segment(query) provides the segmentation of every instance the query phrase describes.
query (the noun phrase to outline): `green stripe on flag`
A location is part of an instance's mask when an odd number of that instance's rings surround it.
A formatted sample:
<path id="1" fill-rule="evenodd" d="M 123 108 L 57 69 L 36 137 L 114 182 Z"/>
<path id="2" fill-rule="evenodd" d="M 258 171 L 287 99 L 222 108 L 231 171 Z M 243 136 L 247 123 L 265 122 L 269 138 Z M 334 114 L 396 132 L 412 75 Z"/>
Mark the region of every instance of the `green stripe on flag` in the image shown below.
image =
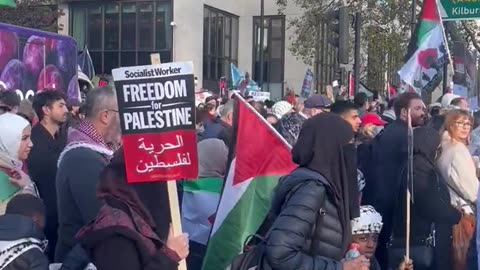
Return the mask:
<path id="1" fill-rule="evenodd" d="M 187 181 L 183 182 L 183 187 L 184 191 L 194 192 L 196 191 L 200 191 L 216 193 L 221 193 L 223 182 L 221 179 L 217 178 L 203 178 L 193 181 Z"/>
<path id="2" fill-rule="evenodd" d="M 235 257 L 243 251 L 243 245 L 247 237 L 257 232 L 266 217 L 271 206 L 272 193 L 278 182 L 279 176 L 264 176 L 257 177 L 250 181 L 249 185 L 244 193 L 238 202 L 227 216 L 224 221 L 215 233 L 211 236 L 203 265 L 202 270 L 214 270 L 225 269 L 232 261 Z"/>
<path id="3" fill-rule="evenodd" d="M 429 32 L 435 28 L 438 27 L 439 24 L 434 22 L 428 21 L 420 21 L 418 25 L 417 32 L 418 30 L 417 39 L 417 47 L 421 46 L 420 44 L 424 42 L 425 42 L 425 38 L 427 37 L 428 32 Z"/>
<path id="4" fill-rule="evenodd" d="M 12 7 L 16 7 L 16 2 L 13 0 L 0 0 L 0 7 L 3 6 Z"/>

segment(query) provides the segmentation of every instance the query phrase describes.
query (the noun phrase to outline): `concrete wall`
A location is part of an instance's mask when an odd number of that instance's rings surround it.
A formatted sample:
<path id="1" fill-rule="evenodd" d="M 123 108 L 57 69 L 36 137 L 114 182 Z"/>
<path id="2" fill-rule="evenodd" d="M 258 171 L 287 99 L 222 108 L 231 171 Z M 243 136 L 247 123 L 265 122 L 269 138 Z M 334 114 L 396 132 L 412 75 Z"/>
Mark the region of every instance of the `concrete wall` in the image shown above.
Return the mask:
<path id="1" fill-rule="evenodd" d="M 258 0 L 201 0 L 197 1 L 185 0 L 174 0 L 174 13 L 173 17 L 175 22 L 173 46 L 174 47 L 173 58 L 176 61 L 193 60 L 195 73 L 199 80 L 199 87 L 202 87 L 203 70 L 203 9 L 204 5 L 208 5 L 217 9 L 231 13 L 239 17 L 239 29 L 238 64 L 240 71 L 252 73 L 252 61 L 253 17 L 260 15 L 260 4 Z M 285 63 L 284 82 L 289 86 L 293 88 L 299 93 L 302 85 L 304 76 L 306 71 L 309 67 L 292 55 L 288 49 L 291 43 L 289 38 L 294 30 L 287 29 L 285 43 Z M 278 15 L 278 8 L 274 0 L 265 0 L 265 15 Z M 298 7 L 293 6 L 289 6 L 285 12 L 286 18 L 286 24 L 288 27 L 288 20 L 297 16 L 301 16 L 302 12 Z"/>
<path id="2" fill-rule="evenodd" d="M 63 11 L 64 15 L 63 15 L 59 17 L 57 22 L 58 28 L 58 33 L 63 35 L 67 35 L 71 34 L 69 32 L 69 9 L 67 4 L 59 4 L 58 6 L 59 10 Z"/>

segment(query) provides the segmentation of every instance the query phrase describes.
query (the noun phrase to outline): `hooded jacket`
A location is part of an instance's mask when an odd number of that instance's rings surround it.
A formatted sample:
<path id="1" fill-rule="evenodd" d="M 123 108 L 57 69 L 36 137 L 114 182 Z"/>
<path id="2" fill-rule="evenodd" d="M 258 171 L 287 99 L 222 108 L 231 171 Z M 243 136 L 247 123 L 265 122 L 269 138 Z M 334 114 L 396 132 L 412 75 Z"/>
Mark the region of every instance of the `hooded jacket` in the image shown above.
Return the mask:
<path id="1" fill-rule="evenodd" d="M 38 230 L 36 226 L 30 218 L 24 216 L 11 214 L 0 216 L 0 269 L 5 270 L 49 270 L 49 262 L 47 257 L 43 252 L 43 240 L 45 240 L 43 233 Z M 10 262 L 8 262 L 10 256 L 18 256 Z"/>
<path id="2" fill-rule="evenodd" d="M 342 267 L 340 261 L 344 256 L 342 226 L 335 203 L 333 191 L 325 179 L 318 173 L 306 168 L 299 168 L 281 179 L 275 191 L 272 204 L 271 213 L 277 217 L 271 228 L 271 232 L 267 242 L 266 253 L 266 263 L 274 270 L 300 269 L 311 270 L 336 270 Z"/>

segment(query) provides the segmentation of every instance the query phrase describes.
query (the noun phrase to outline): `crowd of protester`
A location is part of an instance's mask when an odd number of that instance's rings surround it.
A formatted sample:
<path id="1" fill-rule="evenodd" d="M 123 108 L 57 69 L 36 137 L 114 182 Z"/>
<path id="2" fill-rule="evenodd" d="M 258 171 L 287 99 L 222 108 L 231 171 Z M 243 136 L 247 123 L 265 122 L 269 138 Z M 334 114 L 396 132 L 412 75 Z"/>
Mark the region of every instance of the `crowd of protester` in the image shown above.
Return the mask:
<path id="1" fill-rule="evenodd" d="M 256 101 L 250 96 L 243 97 L 292 148 L 292 159 L 299 167 L 282 178 L 274 193 L 270 214 L 264 224 L 269 224 L 264 263 L 273 270 L 307 269 L 344 270 L 417 269 L 423 270 L 478 269 L 475 234 L 480 144 L 480 114 L 471 112 L 465 99 L 449 94 L 427 108 L 419 94 L 407 92 L 385 102 L 373 100 L 363 93 L 356 94 L 351 100 L 315 94 L 305 99 L 290 94 L 280 101 Z M 0 198 L 0 269 L 11 270 L 27 269 L 44 270 L 54 267 L 65 270 L 96 269 L 176 269 L 180 260 L 187 259 L 188 269 L 200 270 L 207 243 L 188 240 L 188 234 L 174 235 L 169 222 L 164 218 L 170 216 L 165 183 L 127 184 L 116 95 L 111 87 L 102 87 L 89 92 L 83 104 L 76 100 L 68 100 L 62 92 L 44 91 L 22 102 L 12 91 L 0 91 L 0 173 L 7 176 L 8 183 L 0 182 L 4 198 Z M 196 117 L 200 178 L 224 179 L 226 172 L 229 148 L 233 142 L 235 95 L 222 98 L 211 96 L 197 106 Z M 403 259 L 406 238 L 406 219 L 410 227 L 410 261 Z M 352 243 L 359 244 L 360 256 L 346 261 L 345 255 Z M 409 120 L 413 128 L 413 141 L 409 142 Z M 413 160 L 408 159 L 409 147 L 413 150 Z M 410 204 L 410 216 L 406 216 L 406 203 Z M 412 196 L 409 202 L 405 194 L 408 188 Z M 407 181 L 411 172 L 413 181 Z M 407 165 L 412 161 L 411 171 Z"/>
<path id="2" fill-rule="evenodd" d="M 479 185 L 477 174 L 480 130 L 478 123 L 480 114 L 471 112 L 465 99 L 449 93 L 427 108 L 419 94 L 408 92 L 383 103 L 369 99 L 365 93 L 357 94 L 352 101 L 343 99 L 333 100 L 325 95 L 313 95 L 306 99 L 289 95 L 283 100 L 275 103 L 253 101 L 251 97 L 244 97 L 284 138 L 293 148 L 293 161 L 299 165 L 298 169 L 282 179 L 276 191 L 272 208 L 275 218 L 266 257 L 272 269 L 338 269 L 340 264 L 345 269 L 394 269 L 398 266 L 413 269 L 413 265 L 395 254 L 406 241 L 406 204 L 408 148 L 408 118 L 413 126 L 413 173 L 410 224 L 411 258 L 416 269 L 477 269 L 476 240 L 473 232 L 476 221 L 476 204 Z M 362 257 L 352 261 L 342 261 L 345 250 L 352 241 L 361 244 Z M 312 243 L 313 251 L 305 252 L 301 243 Z M 224 122 L 224 134 L 230 134 L 231 122 Z M 288 204 L 284 203 L 285 198 L 293 189 L 298 196 L 289 197 Z M 463 238 L 453 237 L 462 228 Z M 319 209 L 326 212 L 320 219 L 317 214 Z M 364 225 L 363 231 L 358 229 L 359 223 Z M 207 119 L 204 128 L 209 129 Z M 309 233 L 314 227 L 314 234 Z"/>

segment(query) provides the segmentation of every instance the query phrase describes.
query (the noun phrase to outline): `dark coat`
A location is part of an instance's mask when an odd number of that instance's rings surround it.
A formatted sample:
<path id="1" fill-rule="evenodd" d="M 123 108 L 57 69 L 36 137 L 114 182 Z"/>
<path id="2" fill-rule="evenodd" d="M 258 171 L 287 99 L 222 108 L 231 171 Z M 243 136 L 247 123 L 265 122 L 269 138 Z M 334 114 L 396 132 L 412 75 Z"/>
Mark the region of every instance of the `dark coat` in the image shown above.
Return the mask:
<path id="1" fill-rule="evenodd" d="M 110 225 L 103 228 L 88 230 L 80 236 L 79 241 L 84 249 L 90 254 L 92 261 L 98 270 L 109 270 L 113 269 L 120 270 L 152 270 L 156 269 L 167 270 L 177 269 L 178 263 L 175 258 L 176 254 L 172 253 L 173 251 L 165 248 L 161 242 L 151 238 L 157 249 L 156 253 L 152 257 L 144 243 L 145 240 L 141 238 L 139 233 L 135 230 L 135 224 L 129 213 L 129 208 L 124 204 L 117 200 L 107 200 L 107 206 L 122 212 L 111 212 L 112 216 L 102 216 L 101 220 L 97 220 L 97 222 L 103 222 L 108 219 L 106 222 L 122 224 L 123 225 Z M 127 225 L 132 223 L 132 227 Z"/>
<path id="2" fill-rule="evenodd" d="M 272 207 L 272 213 L 277 217 L 271 228 L 271 234 L 267 241 L 266 254 L 266 263 L 274 270 L 300 269 L 309 270 L 332 270 L 341 269 L 340 260 L 344 257 L 343 242 L 343 233 L 338 211 L 331 188 L 320 174 L 305 168 L 301 168 L 282 178 L 275 192 Z"/>
<path id="3" fill-rule="evenodd" d="M 407 123 L 398 119 L 387 126 L 379 138 L 375 149 L 374 158 L 371 162 L 376 165 L 373 172 L 373 178 L 366 178 L 366 185 L 363 202 L 370 204 L 382 215 L 384 225 L 380 236 L 376 256 L 382 268 L 386 269 L 388 265 L 388 258 L 386 250 L 386 245 L 390 237 L 392 229 L 392 216 L 394 209 L 395 199 L 400 187 L 402 164 L 405 164 L 408 152 L 408 143 L 407 134 L 408 130 Z"/>
<path id="4" fill-rule="evenodd" d="M 397 120 L 385 128 L 383 134 L 379 137 L 378 142 L 379 147 L 374 162 L 376 162 L 377 166 L 375 173 L 375 178 L 373 183 L 366 183 L 375 189 L 373 193 L 375 197 L 373 198 L 369 198 L 368 201 L 372 203 L 376 210 L 379 211 L 383 218 L 389 220 L 391 216 L 391 212 L 393 207 L 395 194 L 398 193 L 396 189 L 391 187 L 398 186 L 400 180 L 399 175 L 402 168 L 401 168 L 400 164 L 404 164 L 406 160 L 408 151 L 407 140 L 407 124 L 401 120 Z"/>
<path id="5" fill-rule="evenodd" d="M 37 123 L 32 129 L 31 138 L 33 145 L 27 161 L 28 174 L 35 183 L 38 189 L 40 196 L 45 204 L 46 208 L 46 221 L 45 234 L 49 242 L 49 257 L 53 262 L 55 248 L 57 240 L 58 221 L 56 187 L 56 181 L 57 165 L 58 159 L 66 144 L 66 134 L 63 132 L 59 132 L 54 139 L 51 135 L 41 123 Z"/>
<path id="6" fill-rule="evenodd" d="M 228 147 L 232 141 L 233 132 L 233 128 L 219 118 L 215 118 L 205 124 L 205 129 L 202 135 L 201 141 L 202 140 L 209 139 L 213 138 L 220 139 L 225 142 L 225 143 Z"/>
<path id="7" fill-rule="evenodd" d="M 58 239 L 55 255 L 55 262 L 63 262 L 67 254 L 76 244 L 75 236 L 81 228 L 87 224 L 95 218 L 102 203 L 96 198 L 96 190 L 99 178 L 101 172 L 107 164 L 107 159 L 100 154 L 90 149 L 83 147 L 69 150 L 64 156 L 59 166 L 56 179 L 58 202 L 59 228 Z"/>
<path id="8" fill-rule="evenodd" d="M 45 237 L 43 233 L 39 231 L 31 219 L 27 217 L 19 215 L 5 214 L 7 215 L 0 216 L 0 241 L 3 241 L 0 245 L 0 253 L 5 250 L 2 249 L 2 244 L 6 244 L 8 245 L 8 241 L 14 241 L 22 239 L 31 238 L 41 241 L 45 240 Z M 5 270 L 49 270 L 49 262 L 47 257 L 40 248 L 35 247 L 25 252 L 4 268 L 1 268 L 3 262 L 0 260 L 0 269 Z"/>
<path id="9" fill-rule="evenodd" d="M 432 130 L 435 134 L 429 133 L 433 136 L 423 136 L 423 140 L 419 141 L 422 136 L 416 133 L 429 128 L 422 128 L 414 131 L 414 148 L 413 169 L 414 173 L 413 190 L 414 201 L 411 205 L 410 225 L 412 245 L 419 245 L 420 240 L 425 240 L 431 232 L 431 224 L 435 222 L 435 243 L 436 241 L 434 263 L 436 264 L 429 270 L 448 270 L 452 268 L 451 254 L 450 250 L 451 246 L 451 238 L 452 226 L 460 221 L 461 213 L 450 204 L 450 197 L 447 185 L 437 170 L 433 161 L 436 150 L 440 142 L 440 138 L 436 130 Z M 404 222 L 399 222 L 405 220 L 405 193 L 401 192 L 398 201 L 398 206 L 395 210 L 393 231 L 394 237 L 405 237 L 405 229 Z M 406 183 L 404 183 L 402 190 L 406 190 Z M 406 178 L 406 172 L 403 177 Z"/>

